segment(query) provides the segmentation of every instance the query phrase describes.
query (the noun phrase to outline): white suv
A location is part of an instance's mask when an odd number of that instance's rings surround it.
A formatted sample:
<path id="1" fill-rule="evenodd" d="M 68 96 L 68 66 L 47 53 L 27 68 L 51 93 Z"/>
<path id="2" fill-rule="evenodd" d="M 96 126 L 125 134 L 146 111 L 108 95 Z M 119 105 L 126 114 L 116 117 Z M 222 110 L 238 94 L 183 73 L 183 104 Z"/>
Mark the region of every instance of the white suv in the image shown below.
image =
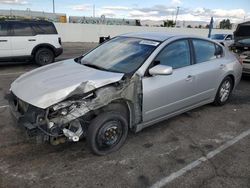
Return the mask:
<path id="1" fill-rule="evenodd" d="M 57 31 L 53 23 L 51 22 L 39 20 L 26 20 L 22 21 L 18 20 L 7 20 L 5 21 L 0 21 L 0 62 L 5 62 L 25 60 L 34 60 L 37 64 L 42 65 L 48 64 L 54 62 L 55 57 L 59 56 L 63 51 L 61 44 L 61 39 L 58 35 Z"/>

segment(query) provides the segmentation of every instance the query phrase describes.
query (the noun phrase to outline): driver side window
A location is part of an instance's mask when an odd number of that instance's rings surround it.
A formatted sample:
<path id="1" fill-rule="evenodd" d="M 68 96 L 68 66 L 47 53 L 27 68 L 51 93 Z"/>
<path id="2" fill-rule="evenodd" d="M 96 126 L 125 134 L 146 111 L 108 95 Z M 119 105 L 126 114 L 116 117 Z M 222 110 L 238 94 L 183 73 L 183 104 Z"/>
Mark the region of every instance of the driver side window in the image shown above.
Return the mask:
<path id="1" fill-rule="evenodd" d="M 166 46 L 157 56 L 155 60 L 156 61 L 160 62 L 161 65 L 171 66 L 174 70 L 175 69 L 187 66 L 191 64 L 190 52 L 188 40 L 178 40 L 180 41 L 176 41 Z"/>
<path id="2" fill-rule="evenodd" d="M 233 39 L 232 35 L 228 35 L 226 38 L 226 40 L 232 40 Z"/>

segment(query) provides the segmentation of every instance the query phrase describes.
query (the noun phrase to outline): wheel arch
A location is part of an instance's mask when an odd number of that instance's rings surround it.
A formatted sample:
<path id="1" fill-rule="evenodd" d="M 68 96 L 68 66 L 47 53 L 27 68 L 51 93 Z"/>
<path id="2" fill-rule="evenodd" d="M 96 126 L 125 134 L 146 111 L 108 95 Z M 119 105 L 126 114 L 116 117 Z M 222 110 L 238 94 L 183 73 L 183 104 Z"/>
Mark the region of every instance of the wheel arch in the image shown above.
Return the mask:
<path id="1" fill-rule="evenodd" d="M 115 111 L 119 111 L 125 114 L 128 121 L 129 129 L 132 129 L 134 124 L 134 120 L 133 122 L 134 117 L 135 113 L 134 115 L 133 105 L 131 101 L 124 99 L 117 99 L 115 100 L 114 100 L 105 106 L 102 107 L 98 109 L 94 110 L 94 114 L 97 115 L 103 112 L 115 110 Z"/>
<path id="2" fill-rule="evenodd" d="M 31 54 L 33 56 L 35 56 L 35 54 L 38 50 L 42 48 L 46 48 L 50 49 L 53 53 L 55 56 L 55 47 L 52 45 L 48 43 L 44 43 L 40 44 L 34 47 Z"/>
<path id="3" fill-rule="evenodd" d="M 223 78 L 230 77 L 231 78 L 233 83 L 232 82 L 233 86 L 232 88 L 236 87 L 235 86 L 235 78 L 233 74 L 229 74 Z"/>

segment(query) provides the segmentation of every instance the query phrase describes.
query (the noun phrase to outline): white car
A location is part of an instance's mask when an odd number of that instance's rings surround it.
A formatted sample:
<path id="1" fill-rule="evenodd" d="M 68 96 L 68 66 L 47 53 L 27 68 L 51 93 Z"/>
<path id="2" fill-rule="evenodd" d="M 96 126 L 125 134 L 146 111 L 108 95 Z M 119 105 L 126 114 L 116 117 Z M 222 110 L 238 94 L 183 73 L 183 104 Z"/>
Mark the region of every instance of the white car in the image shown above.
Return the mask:
<path id="1" fill-rule="evenodd" d="M 232 43 L 233 45 L 234 39 L 232 34 L 212 34 L 210 38 L 215 41 L 219 43 L 228 48 Z"/>
<path id="2" fill-rule="evenodd" d="M 41 65 L 45 65 L 54 62 L 54 58 L 60 55 L 63 51 L 61 44 L 61 40 L 53 23 L 47 21 L 35 20 L 26 20 L 22 21 L 18 20 L 7 20 L 3 21 L 0 21 L 0 63 L 13 62 L 19 62 L 25 60 L 34 60 L 37 64 Z"/>

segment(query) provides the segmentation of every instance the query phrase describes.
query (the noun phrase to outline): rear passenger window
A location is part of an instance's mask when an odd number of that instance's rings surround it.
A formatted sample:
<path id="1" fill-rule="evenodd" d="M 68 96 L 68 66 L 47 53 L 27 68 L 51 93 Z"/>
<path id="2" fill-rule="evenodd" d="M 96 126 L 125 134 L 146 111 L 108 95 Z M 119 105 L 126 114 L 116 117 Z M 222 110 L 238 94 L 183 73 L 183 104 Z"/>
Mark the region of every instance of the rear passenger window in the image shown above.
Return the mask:
<path id="1" fill-rule="evenodd" d="M 34 34 L 32 29 L 28 23 L 20 22 L 14 22 L 12 23 L 12 27 L 14 34 L 14 36 L 33 36 Z"/>
<path id="2" fill-rule="evenodd" d="M 220 46 L 216 44 L 215 43 L 216 55 L 217 58 L 222 57 L 223 53 L 223 48 Z"/>
<path id="3" fill-rule="evenodd" d="M 8 30 L 7 23 L 0 23 L 0 36 L 7 36 L 8 34 Z"/>
<path id="4" fill-rule="evenodd" d="M 232 35 L 229 35 L 225 38 L 228 40 L 232 40 L 233 39 Z"/>
<path id="5" fill-rule="evenodd" d="M 216 58 L 215 51 L 215 44 L 211 42 L 203 40 L 195 39 L 194 38 L 193 42 L 195 54 L 196 59 L 196 63 L 200 63 L 212 60 Z"/>
<path id="6" fill-rule="evenodd" d="M 170 66 L 174 69 L 175 69 L 187 66 L 191 64 L 190 57 L 190 55 L 189 44 L 187 40 L 179 40 L 168 45 L 159 53 L 155 60 L 160 62 L 160 64 Z"/>
<path id="7" fill-rule="evenodd" d="M 51 23 L 32 23 L 31 25 L 36 34 L 57 34 L 57 32 L 53 24 Z"/>

